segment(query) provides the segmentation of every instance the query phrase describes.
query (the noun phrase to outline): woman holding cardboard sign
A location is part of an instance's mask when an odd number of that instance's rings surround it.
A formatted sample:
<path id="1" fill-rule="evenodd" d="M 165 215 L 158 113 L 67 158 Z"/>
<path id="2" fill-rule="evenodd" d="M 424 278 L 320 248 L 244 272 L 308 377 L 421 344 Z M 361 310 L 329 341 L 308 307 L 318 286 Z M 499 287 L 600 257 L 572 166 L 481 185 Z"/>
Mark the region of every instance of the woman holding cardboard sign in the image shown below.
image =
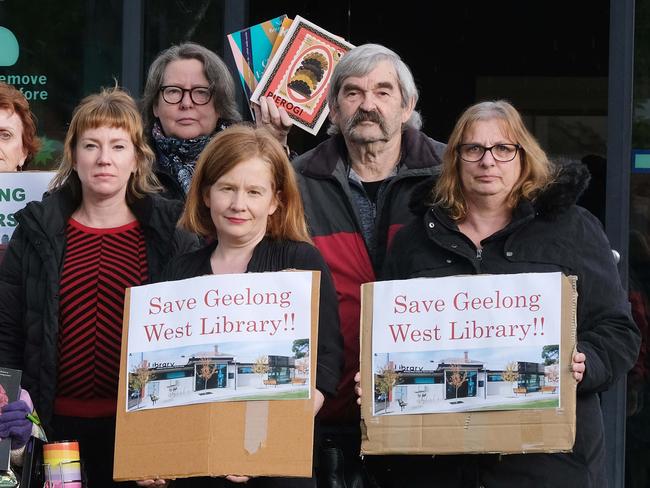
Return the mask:
<path id="1" fill-rule="evenodd" d="M 213 139 L 200 156 L 180 224 L 184 228 L 215 241 L 202 249 L 179 257 L 172 261 L 165 274 L 168 279 L 181 279 L 210 274 L 279 271 L 289 269 L 320 270 L 321 275 L 317 364 L 314 415 L 321 408 L 325 395 L 335 395 L 343 363 L 341 335 L 339 329 L 337 299 L 329 271 L 321 255 L 310 242 L 294 174 L 284 150 L 274 137 L 264 130 L 241 125 L 226 129 Z M 248 486 L 265 487 L 315 487 L 314 479 L 288 478 L 249 478 L 245 476 L 228 476 L 227 479 L 186 480 L 187 486 L 229 486 L 234 482 L 248 482 Z"/>
<path id="2" fill-rule="evenodd" d="M 112 464 L 124 294 L 125 288 L 149 282 L 157 278 L 170 257 L 196 247 L 198 239 L 175 226 L 183 206 L 153 194 L 159 187 L 152 172 L 153 154 L 145 142 L 141 119 L 135 102 L 124 92 L 116 88 L 86 97 L 75 110 L 64 144 L 64 156 L 48 195 L 40 202 L 32 202 L 16 216 L 19 225 L 12 237 L 0 271 L 0 366 L 23 370 L 22 385 L 30 394 L 51 440 L 78 439 L 90 486 L 112 486 Z"/>
<path id="3" fill-rule="evenodd" d="M 443 486 L 530 487 L 567 486 L 596 488 L 606 486 L 603 422 L 598 395 L 624 376 L 634 363 L 639 349 L 639 333 L 631 318 L 628 300 L 622 287 L 608 241 L 598 220 L 586 210 L 576 206 L 574 202 L 589 181 L 586 169 L 575 164 L 552 164 L 524 124 L 519 114 L 507 101 L 482 102 L 469 108 L 461 115 L 449 139 L 440 176 L 423 184 L 414 194 L 411 207 L 421 218 L 397 233 L 386 263 L 385 279 L 462 275 L 543 272 L 561 272 L 578 277 L 577 350 L 570 366 L 577 383 L 577 409 L 576 438 L 573 453 L 511 455 L 505 456 L 438 456 L 418 464 L 417 473 L 448 475 L 453 481 Z M 391 476 L 400 475 L 384 473 L 386 481 L 381 487 L 399 486 Z"/>

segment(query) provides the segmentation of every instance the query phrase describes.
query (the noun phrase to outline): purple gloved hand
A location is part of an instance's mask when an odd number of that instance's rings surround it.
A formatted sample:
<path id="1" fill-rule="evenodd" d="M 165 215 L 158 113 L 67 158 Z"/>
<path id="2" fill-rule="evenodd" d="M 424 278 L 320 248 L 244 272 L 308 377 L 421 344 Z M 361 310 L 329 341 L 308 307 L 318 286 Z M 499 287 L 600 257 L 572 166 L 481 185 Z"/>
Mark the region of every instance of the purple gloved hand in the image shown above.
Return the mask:
<path id="1" fill-rule="evenodd" d="M 23 447 L 30 438 L 32 430 L 32 421 L 25 417 L 32 411 L 24 400 L 20 400 L 11 402 L 4 406 L 0 415 L 0 438 L 11 438 L 11 449 L 17 449 Z"/>

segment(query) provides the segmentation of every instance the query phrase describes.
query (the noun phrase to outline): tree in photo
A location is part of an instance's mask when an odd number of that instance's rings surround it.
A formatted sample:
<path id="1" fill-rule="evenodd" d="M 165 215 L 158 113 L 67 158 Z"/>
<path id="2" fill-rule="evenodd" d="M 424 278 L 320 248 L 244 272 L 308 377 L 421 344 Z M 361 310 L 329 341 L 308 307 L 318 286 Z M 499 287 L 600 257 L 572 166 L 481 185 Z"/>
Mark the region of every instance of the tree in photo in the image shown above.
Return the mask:
<path id="1" fill-rule="evenodd" d="M 198 363 L 198 376 L 204 380 L 204 390 L 207 390 L 207 382 L 213 377 L 217 370 L 216 365 L 207 357 L 202 357 Z M 205 392 L 200 394 L 206 394 L 211 392 Z"/>
<path id="2" fill-rule="evenodd" d="M 298 374 L 303 377 L 305 377 L 309 374 L 310 361 L 308 357 L 302 357 L 304 358 L 297 359 L 295 362 L 295 369 Z"/>
<path id="3" fill-rule="evenodd" d="M 557 363 L 559 359 L 559 345 L 545 345 L 542 349 L 541 356 L 544 361 L 544 365 L 548 366 L 549 365 Z"/>
<path id="4" fill-rule="evenodd" d="M 550 365 L 544 367 L 545 380 L 547 384 L 558 384 L 560 378 L 559 365 L 558 363 L 554 363 Z"/>
<path id="5" fill-rule="evenodd" d="M 259 356 L 255 361 L 252 369 L 254 373 L 259 375 L 262 384 L 264 384 L 264 375 L 268 374 L 269 368 L 268 356 Z"/>
<path id="6" fill-rule="evenodd" d="M 309 339 L 297 339 L 293 341 L 292 347 L 292 351 L 296 359 L 299 359 L 308 356 L 309 352 Z"/>
<path id="7" fill-rule="evenodd" d="M 148 366 L 148 362 L 144 360 L 130 372 L 129 377 L 129 388 L 133 390 L 138 391 L 138 405 L 140 405 L 141 400 L 143 396 L 145 386 L 151 379 L 152 373 Z"/>
<path id="8" fill-rule="evenodd" d="M 378 394 L 384 398 L 384 410 L 388 409 L 388 402 L 390 394 L 393 388 L 400 380 L 400 373 L 396 372 L 394 364 L 391 363 L 379 368 L 375 376 L 375 389 Z"/>
<path id="9" fill-rule="evenodd" d="M 464 383 L 468 381 L 468 373 L 466 370 L 462 370 L 458 364 L 452 364 L 447 374 L 447 380 L 450 385 L 455 388 L 455 398 L 458 399 L 458 390 Z"/>
<path id="10" fill-rule="evenodd" d="M 508 363 L 505 368 L 502 374 L 502 380 L 513 383 L 513 388 L 518 388 L 518 383 L 519 377 L 518 362 L 513 360 L 512 362 Z"/>

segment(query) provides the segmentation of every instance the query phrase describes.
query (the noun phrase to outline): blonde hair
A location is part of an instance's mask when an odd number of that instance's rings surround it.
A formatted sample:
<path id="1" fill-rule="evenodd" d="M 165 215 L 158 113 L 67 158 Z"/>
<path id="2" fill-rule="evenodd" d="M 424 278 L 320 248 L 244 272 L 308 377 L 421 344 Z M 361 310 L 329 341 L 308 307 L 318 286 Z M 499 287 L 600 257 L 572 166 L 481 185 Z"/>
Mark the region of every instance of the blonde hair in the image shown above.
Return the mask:
<path id="1" fill-rule="evenodd" d="M 74 168 L 75 162 L 75 150 L 77 142 L 83 133 L 87 130 L 102 127 L 118 128 L 123 129 L 128 133 L 134 146 L 136 158 L 136 168 L 127 185 L 126 198 L 128 202 L 141 198 L 148 193 L 160 191 L 161 187 L 153 171 L 154 154 L 148 145 L 144 136 L 142 120 L 135 101 L 124 91 L 117 86 L 85 97 L 75 109 L 64 143 L 63 157 L 56 174 L 50 185 L 50 190 L 55 190 L 68 185 L 79 198 L 82 194 L 81 182 Z"/>
<path id="2" fill-rule="evenodd" d="M 519 113 L 510 103 L 504 100 L 483 102 L 470 106 L 459 118 L 451 134 L 444 154 L 441 174 L 433 189 L 429 203 L 439 205 L 449 210 L 450 216 L 455 220 L 465 219 L 467 212 L 467 204 L 463 194 L 460 176 L 460 165 L 464 164 L 457 153 L 466 131 L 477 121 L 496 120 L 500 121 L 507 136 L 520 146 L 519 153 L 521 164 L 521 172 L 506 200 L 508 206 L 513 209 L 521 199 L 533 200 L 539 192 L 548 184 L 552 177 L 552 166 L 543 150 L 532 134 L 527 130 Z"/>
<path id="3" fill-rule="evenodd" d="M 205 148 L 198 159 L 190 188 L 188 193 L 184 211 L 179 221 L 179 225 L 188 230 L 204 237 L 217 237 L 217 232 L 204 198 L 211 186 L 240 163 L 253 158 L 259 158 L 268 163 L 271 169 L 273 190 L 277 196 L 278 208 L 268 219 L 266 234 L 275 239 L 311 242 L 306 225 L 302 203 L 293 169 L 283 148 L 277 140 L 264 129 L 256 128 L 243 124 L 237 124 L 219 133 Z"/>

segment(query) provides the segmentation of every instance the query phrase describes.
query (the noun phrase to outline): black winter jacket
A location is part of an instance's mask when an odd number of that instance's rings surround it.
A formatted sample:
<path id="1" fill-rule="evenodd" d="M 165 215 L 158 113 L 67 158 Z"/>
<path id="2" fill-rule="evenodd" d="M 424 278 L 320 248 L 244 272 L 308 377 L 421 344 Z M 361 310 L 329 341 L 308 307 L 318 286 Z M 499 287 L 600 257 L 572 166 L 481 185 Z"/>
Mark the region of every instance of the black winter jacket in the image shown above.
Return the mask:
<path id="1" fill-rule="evenodd" d="M 586 210 L 573 204 L 588 180 L 587 170 L 582 165 L 570 164 L 564 167 L 551 185 L 533 202 L 523 201 L 515 208 L 512 220 L 505 228 L 483 240 L 480 253 L 441 207 L 426 205 L 424 196 L 430 192 L 435 181 L 429 181 L 413 194 L 412 208 L 420 215 L 419 220 L 401 230 L 395 237 L 386 262 L 383 279 L 400 279 L 486 273 L 492 274 L 559 271 L 578 277 L 577 348 L 586 355 L 586 374 L 577 389 L 576 438 L 573 454 L 538 454 L 495 456 L 468 456 L 478 471 L 477 477 L 485 487 L 551 487 L 560 486 L 604 488 L 606 484 L 603 422 L 598 393 L 606 390 L 633 366 L 639 351 L 640 335 L 632 319 L 626 294 L 621 285 L 609 243 L 598 220 Z"/>
<path id="2" fill-rule="evenodd" d="M 308 243 L 291 241 L 280 241 L 264 238 L 256 247 L 247 268 L 247 272 L 271 272 L 289 269 L 314 270 L 321 272 L 317 367 L 316 386 L 323 394 L 335 396 L 343 365 L 343 346 L 340 331 L 336 295 L 329 270 L 318 250 Z M 177 280 L 212 274 L 210 259 L 212 253 L 216 247 L 216 241 L 199 250 L 180 256 L 169 263 L 163 274 L 165 280 Z"/>
<path id="3" fill-rule="evenodd" d="M 22 386 L 28 391 L 41 418 L 47 428 L 52 416 L 57 387 L 58 367 L 59 297 L 60 274 L 63 264 L 66 246 L 65 232 L 68 220 L 81 202 L 65 187 L 43 198 L 43 202 L 32 202 L 15 215 L 18 223 L 0 268 L 0 366 L 23 370 Z M 149 278 L 152 282 L 158 280 L 163 267 L 171 257 L 198 247 L 197 237 L 176 228 L 183 204 L 152 195 L 138 200 L 129 206 L 142 227 L 146 243 Z"/>
<path id="4" fill-rule="evenodd" d="M 395 175 L 377 202 L 376 228 L 377 244 L 376 256 L 371 257 L 362 234 L 360 220 L 352 195 L 348 178 L 349 165 L 346 147 L 342 136 L 332 137 L 293 161 L 297 174 L 307 221 L 314 243 L 321 253 L 332 273 L 338 296 L 342 332 L 344 339 L 345 365 L 338 396 L 332 400 L 328 398 L 318 417 L 325 423 L 358 425 L 359 411 L 354 390 L 354 375 L 359 369 L 359 344 L 360 284 L 376 280 L 377 271 L 381 269 L 386 247 L 397 230 L 414 218 L 407 208 L 411 193 L 415 186 L 436 173 L 445 145 L 428 137 L 423 133 L 414 129 L 402 131 L 401 158 Z"/>

